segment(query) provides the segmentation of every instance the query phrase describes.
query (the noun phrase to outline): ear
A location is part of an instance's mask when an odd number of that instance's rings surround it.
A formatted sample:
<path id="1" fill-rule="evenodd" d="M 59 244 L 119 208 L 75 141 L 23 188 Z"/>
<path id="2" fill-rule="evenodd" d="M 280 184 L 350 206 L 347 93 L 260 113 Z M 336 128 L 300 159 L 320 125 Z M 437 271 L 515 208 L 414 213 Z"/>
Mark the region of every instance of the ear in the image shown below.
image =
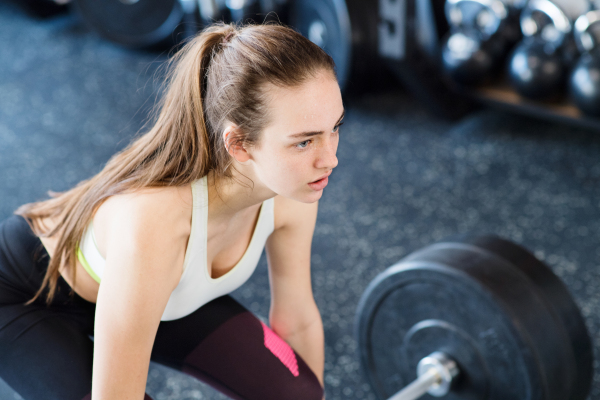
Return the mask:
<path id="1" fill-rule="evenodd" d="M 243 143 L 240 139 L 242 135 L 238 126 L 234 124 L 229 124 L 223 132 L 223 136 L 225 147 L 228 153 L 238 162 L 243 163 L 249 160 L 250 156 L 245 148 L 244 149 Z"/>

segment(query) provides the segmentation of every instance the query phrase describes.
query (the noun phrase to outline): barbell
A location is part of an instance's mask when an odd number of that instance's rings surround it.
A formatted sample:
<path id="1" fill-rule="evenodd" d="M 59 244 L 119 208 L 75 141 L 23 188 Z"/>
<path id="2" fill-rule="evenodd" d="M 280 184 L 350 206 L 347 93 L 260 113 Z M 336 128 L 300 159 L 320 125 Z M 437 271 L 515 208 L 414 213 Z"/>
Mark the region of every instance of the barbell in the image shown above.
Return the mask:
<path id="1" fill-rule="evenodd" d="M 378 275 L 368 286 L 359 302 L 355 324 L 355 332 L 362 369 L 379 399 L 412 400 L 427 394 L 448 399 L 525 400 L 585 400 L 591 386 L 593 371 L 592 345 L 581 313 L 566 287 L 550 268 L 521 246 L 494 236 L 464 236 L 425 247 L 407 256 Z"/>

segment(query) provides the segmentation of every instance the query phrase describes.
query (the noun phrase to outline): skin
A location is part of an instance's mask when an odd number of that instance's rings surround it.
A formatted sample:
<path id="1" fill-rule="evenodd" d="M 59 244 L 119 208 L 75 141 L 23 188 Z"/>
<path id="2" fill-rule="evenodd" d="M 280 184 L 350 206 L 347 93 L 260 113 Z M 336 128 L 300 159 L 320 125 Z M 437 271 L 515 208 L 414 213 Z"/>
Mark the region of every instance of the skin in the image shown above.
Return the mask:
<path id="1" fill-rule="evenodd" d="M 317 204 L 323 193 L 307 185 L 327 175 L 338 165 L 336 154 L 339 138 L 338 126 L 343 115 L 343 104 L 338 84 L 330 72 L 323 71 L 297 88 L 266 87 L 271 120 L 255 146 L 234 145 L 230 139 L 238 128 L 235 124 L 226 124 L 223 133 L 228 152 L 233 158 L 236 179 L 223 181 L 208 174 L 208 223 L 207 260 L 210 275 L 215 278 L 225 274 L 241 259 L 249 244 L 262 202 L 270 198 L 275 200 L 275 229 L 266 244 L 271 292 L 270 323 L 272 329 L 291 345 L 309 365 L 323 385 L 324 339 L 321 317 L 314 301 L 310 279 L 310 251 L 317 213 Z M 180 187 L 150 188 L 111 197 L 101 205 L 94 216 L 94 232 L 100 253 L 107 261 L 101 285 L 94 281 L 78 262 L 76 269 L 77 279 L 74 287 L 72 271 L 61 271 L 62 276 L 81 297 L 96 304 L 92 397 L 97 400 L 119 399 L 128 400 L 140 399 L 144 394 L 152 347 L 160 319 L 170 295 L 179 282 L 183 269 L 183 262 L 191 229 L 192 207 L 191 185 Z M 57 238 L 40 238 L 51 257 Z M 41 221 L 50 228 L 55 220 Z M 252 180 L 253 186 L 244 185 L 248 178 Z M 304 132 L 313 132 L 308 135 L 297 135 Z"/>

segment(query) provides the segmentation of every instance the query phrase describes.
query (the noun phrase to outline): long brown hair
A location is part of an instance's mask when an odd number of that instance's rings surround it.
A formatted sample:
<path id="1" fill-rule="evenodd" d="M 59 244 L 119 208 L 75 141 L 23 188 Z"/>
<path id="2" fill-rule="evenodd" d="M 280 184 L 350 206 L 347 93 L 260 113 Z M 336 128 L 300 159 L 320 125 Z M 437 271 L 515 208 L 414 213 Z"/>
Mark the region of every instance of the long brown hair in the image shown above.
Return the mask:
<path id="1" fill-rule="evenodd" d="M 33 303 L 47 287 L 46 303 L 50 303 L 54 296 L 60 272 L 63 268 L 71 268 L 75 281 L 76 252 L 81 238 L 95 211 L 110 196 L 145 187 L 179 186 L 188 184 L 212 172 L 222 177 L 231 177 L 231 158 L 225 148 L 221 132 L 226 121 L 232 122 L 240 128 L 235 140 L 251 146 L 258 142 L 261 130 L 270 122 L 266 102 L 265 83 L 285 87 L 296 87 L 323 70 L 335 74 L 333 60 L 324 51 L 292 29 L 281 25 L 272 24 L 239 26 L 220 23 L 210 26 L 191 39 L 168 62 L 168 71 L 165 83 L 165 94 L 155 107 L 155 122 L 149 130 L 111 158 L 100 173 L 63 193 L 49 192 L 51 199 L 22 205 L 14 212 L 28 220 L 35 234 L 44 237 L 58 236 L 57 244 L 41 286 L 33 298 L 25 304 Z M 57 225 L 49 231 L 40 222 L 40 218 L 57 218 Z"/>

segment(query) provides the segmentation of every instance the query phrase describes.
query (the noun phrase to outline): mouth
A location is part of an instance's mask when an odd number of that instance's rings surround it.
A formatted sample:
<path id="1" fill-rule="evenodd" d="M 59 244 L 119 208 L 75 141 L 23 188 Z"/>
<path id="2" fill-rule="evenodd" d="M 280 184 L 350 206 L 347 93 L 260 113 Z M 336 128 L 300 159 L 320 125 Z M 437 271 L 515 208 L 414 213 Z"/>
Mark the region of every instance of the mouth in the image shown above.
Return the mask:
<path id="1" fill-rule="evenodd" d="M 328 178 L 332 171 L 329 171 L 328 173 L 322 176 L 318 179 L 312 182 L 308 183 L 308 184 L 313 190 L 317 191 L 321 190 L 328 185 Z"/>

